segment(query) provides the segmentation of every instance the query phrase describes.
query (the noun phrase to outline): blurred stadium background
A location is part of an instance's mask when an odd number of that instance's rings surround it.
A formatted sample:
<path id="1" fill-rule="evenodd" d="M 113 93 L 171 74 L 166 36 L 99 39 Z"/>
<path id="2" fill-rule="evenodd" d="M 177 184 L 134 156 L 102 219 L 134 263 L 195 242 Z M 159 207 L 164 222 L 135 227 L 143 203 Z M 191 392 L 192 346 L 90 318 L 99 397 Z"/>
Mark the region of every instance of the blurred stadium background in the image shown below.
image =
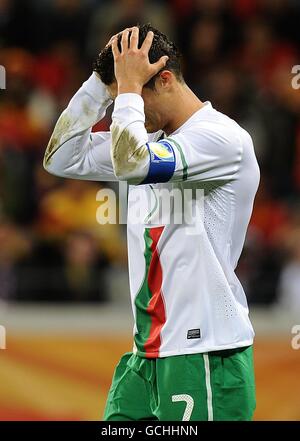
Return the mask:
<path id="1" fill-rule="evenodd" d="M 244 250 L 237 271 L 246 291 L 256 332 L 255 354 L 257 389 L 257 420 L 300 420 L 300 351 L 292 348 L 292 327 L 300 322 L 300 90 L 292 87 L 292 66 L 300 64 L 300 0 L 0 0 L 0 64 L 6 68 L 6 90 L 0 90 L 0 324 L 7 328 L 6 350 L 0 350 L 0 420 L 100 420 L 114 367 L 123 352 L 130 351 L 132 321 L 128 289 L 125 227 L 116 225 L 100 226 L 96 221 L 96 192 L 106 184 L 65 180 L 50 176 L 41 168 L 43 153 L 55 122 L 73 94 L 90 74 L 92 61 L 111 35 L 128 25 L 150 22 L 173 38 L 182 51 L 185 78 L 201 99 L 212 101 L 215 107 L 234 118 L 252 134 L 261 170 L 261 182 Z M 109 129 L 109 114 L 94 130 Z"/>

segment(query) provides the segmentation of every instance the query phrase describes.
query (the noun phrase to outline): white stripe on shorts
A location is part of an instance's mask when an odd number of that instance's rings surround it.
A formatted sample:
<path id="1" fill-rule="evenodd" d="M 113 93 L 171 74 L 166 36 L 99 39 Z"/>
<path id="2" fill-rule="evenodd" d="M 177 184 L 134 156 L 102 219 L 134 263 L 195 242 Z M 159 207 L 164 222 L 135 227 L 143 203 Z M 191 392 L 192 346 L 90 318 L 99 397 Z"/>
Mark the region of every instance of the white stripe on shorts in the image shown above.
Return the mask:
<path id="1" fill-rule="evenodd" d="M 205 370 L 206 381 L 207 399 L 208 417 L 208 421 L 213 421 L 213 416 L 212 397 L 212 392 L 210 378 L 210 369 L 209 358 L 208 354 L 203 354 Z"/>

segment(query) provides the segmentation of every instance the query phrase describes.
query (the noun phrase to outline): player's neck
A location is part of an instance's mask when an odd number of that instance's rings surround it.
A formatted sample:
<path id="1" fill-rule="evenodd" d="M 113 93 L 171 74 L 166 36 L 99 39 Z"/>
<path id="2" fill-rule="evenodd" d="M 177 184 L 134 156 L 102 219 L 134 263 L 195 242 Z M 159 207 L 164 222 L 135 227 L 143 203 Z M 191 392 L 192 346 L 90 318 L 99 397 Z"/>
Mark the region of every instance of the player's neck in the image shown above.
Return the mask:
<path id="1" fill-rule="evenodd" d="M 170 109 L 168 121 L 166 125 L 163 130 L 167 135 L 171 134 L 184 124 L 194 113 L 201 109 L 204 105 L 202 101 L 198 98 L 186 84 L 181 84 L 177 89 L 172 100 L 172 106 Z"/>

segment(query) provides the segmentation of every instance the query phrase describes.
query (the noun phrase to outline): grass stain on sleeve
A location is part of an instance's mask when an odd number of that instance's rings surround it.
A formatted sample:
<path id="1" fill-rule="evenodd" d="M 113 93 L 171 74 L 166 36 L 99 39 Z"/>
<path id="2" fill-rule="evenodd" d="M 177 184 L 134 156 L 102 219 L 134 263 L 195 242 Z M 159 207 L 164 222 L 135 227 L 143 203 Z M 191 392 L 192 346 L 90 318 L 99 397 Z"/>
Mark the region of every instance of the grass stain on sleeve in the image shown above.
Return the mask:
<path id="1" fill-rule="evenodd" d="M 143 145 L 139 147 L 139 143 L 135 136 L 127 129 L 123 129 L 119 127 L 116 123 L 113 123 L 111 128 L 112 142 L 112 159 L 115 172 L 117 176 L 120 176 L 128 174 L 133 173 L 148 156 L 149 154 L 146 145 Z"/>
<path id="2" fill-rule="evenodd" d="M 67 115 L 62 114 L 58 121 L 57 122 L 52 135 L 50 139 L 45 152 L 44 161 L 44 165 L 49 165 L 51 161 L 51 157 L 60 146 L 62 144 L 62 140 L 63 136 L 67 133 L 71 125 L 71 121 L 69 116 Z"/>

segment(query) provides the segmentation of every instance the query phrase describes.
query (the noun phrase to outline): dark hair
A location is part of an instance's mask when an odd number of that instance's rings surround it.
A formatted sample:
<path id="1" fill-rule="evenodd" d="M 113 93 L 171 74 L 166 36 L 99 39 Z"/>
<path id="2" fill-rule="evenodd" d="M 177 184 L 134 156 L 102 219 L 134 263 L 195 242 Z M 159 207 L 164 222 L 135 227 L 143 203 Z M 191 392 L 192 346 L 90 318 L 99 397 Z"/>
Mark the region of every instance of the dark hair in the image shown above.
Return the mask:
<path id="1" fill-rule="evenodd" d="M 154 28 L 149 24 L 144 25 L 137 25 L 139 28 L 139 42 L 138 46 L 140 48 L 148 32 L 150 31 L 154 32 L 154 36 L 152 44 L 148 54 L 150 63 L 154 63 L 159 60 L 163 56 L 167 54 L 169 58 L 164 68 L 173 72 L 179 82 L 184 82 L 183 78 L 180 63 L 181 56 L 175 44 L 169 40 L 167 36 L 158 30 Z M 114 68 L 114 61 L 111 46 L 106 46 L 100 53 L 95 60 L 93 64 L 93 70 L 97 72 L 105 85 L 110 85 L 115 81 Z M 155 84 L 155 75 L 145 86 L 153 89 Z M 118 43 L 119 49 L 121 52 L 121 32 L 118 36 Z"/>

